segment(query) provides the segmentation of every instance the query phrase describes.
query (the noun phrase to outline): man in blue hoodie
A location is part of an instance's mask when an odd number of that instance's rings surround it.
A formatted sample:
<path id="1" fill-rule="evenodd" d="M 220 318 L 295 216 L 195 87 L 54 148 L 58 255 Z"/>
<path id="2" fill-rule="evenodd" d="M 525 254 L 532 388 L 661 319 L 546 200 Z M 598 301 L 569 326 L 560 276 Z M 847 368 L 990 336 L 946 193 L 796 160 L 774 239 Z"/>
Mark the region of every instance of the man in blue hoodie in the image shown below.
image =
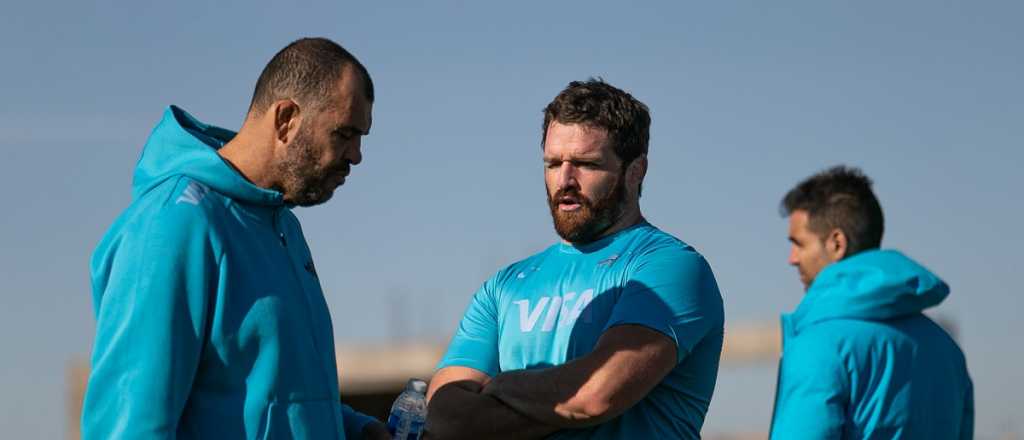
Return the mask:
<path id="1" fill-rule="evenodd" d="M 783 348 L 771 434 L 774 439 L 970 439 L 973 435 L 973 392 L 964 356 L 952 338 L 921 311 L 940 303 L 949 294 L 949 287 L 935 275 L 895 250 L 879 250 L 884 226 L 882 210 L 871 188 L 872 182 L 857 169 L 838 166 L 807 178 L 788 193 L 782 201 L 782 210 L 789 218 L 790 264 L 796 266 L 807 293 L 795 311 L 782 317 Z"/>
<path id="2" fill-rule="evenodd" d="M 374 86 L 366 69 L 346 49 L 324 38 L 298 40 L 278 52 L 260 74 L 247 116 L 238 133 L 202 123 L 174 105 L 168 108 L 147 142 L 135 170 L 131 205 L 120 215 L 98 245 L 90 265 L 97 325 L 90 376 L 81 418 L 84 439 L 201 438 L 232 439 L 294 438 L 305 439 L 388 438 L 385 427 L 379 422 L 340 403 L 331 321 L 307 244 L 291 207 L 325 203 L 361 158 L 361 140 L 370 130 Z"/>

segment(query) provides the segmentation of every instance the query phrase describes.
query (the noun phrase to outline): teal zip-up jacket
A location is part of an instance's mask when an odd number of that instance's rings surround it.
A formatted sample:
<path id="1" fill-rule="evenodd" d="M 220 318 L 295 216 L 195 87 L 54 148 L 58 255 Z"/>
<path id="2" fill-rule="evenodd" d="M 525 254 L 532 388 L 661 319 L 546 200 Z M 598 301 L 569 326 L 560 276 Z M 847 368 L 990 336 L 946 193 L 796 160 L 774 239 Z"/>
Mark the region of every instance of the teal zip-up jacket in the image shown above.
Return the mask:
<path id="1" fill-rule="evenodd" d="M 91 274 L 97 327 L 82 417 L 82 432 L 85 439 L 157 439 L 190 438 L 237 439 L 292 438 L 305 439 L 358 439 L 369 418 L 340 403 L 331 318 L 299 223 L 278 192 L 257 187 L 246 180 L 215 152 L 236 133 L 202 123 L 172 105 L 149 137 L 135 171 L 131 203 L 103 237 L 92 257 Z"/>
<path id="2" fill-rule="evenodd" d="M 825 267 L 814 280 L 795 312 L 782 317 L 783 348 L 771 434 L 772 439 L 972 439 L 974 414 L 972 385 L 961 350 L 945 331 L 921 312 L 947 298 L 950 289 L 943 281 L 920 265 L 898 252 L 890 250 L 874 250 L 860 253 Z"/>

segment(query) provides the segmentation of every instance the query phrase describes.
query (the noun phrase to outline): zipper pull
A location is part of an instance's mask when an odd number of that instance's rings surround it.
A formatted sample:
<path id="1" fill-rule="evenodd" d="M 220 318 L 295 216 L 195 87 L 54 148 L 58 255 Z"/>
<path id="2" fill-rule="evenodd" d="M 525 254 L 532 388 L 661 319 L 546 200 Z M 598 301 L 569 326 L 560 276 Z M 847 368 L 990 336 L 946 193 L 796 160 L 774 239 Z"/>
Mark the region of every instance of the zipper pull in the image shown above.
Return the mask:
<path id="1" fill-rule="evenodd" d="M 279 238 L 281 242 L 282 246 L 287 247 L 287 242 L 285 236 L 286 235 L 282 232 L 279 233 Z"/>

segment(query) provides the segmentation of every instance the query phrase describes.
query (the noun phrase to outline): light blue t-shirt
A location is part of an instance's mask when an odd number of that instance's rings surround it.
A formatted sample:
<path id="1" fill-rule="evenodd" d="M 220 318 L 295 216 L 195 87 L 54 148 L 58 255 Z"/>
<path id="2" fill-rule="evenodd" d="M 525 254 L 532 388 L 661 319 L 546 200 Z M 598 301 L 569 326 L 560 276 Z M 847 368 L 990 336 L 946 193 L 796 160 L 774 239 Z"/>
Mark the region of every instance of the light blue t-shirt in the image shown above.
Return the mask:
<path id="1" fill-rule="evenodd" d="M 560 431 L 551 438 L 631 439 L 654 438 L 697 439 L 715 387 L 722 344 L 724 315 L 722 300 L 713 273 L 704 258 L 690 246 L 644 222 L 587 245 L 555 244 L 542 252 L 507 267 L 486 282 L 474 296 L 439 367 L 460 366 L 474 368 L 492 376 L 505 371 L 556 366 L 591 352 L 602 333 L 611 327 L 626 324 L 642 325 L 671 337 L 677 347 L 677 366 L 643 399 L 619 417 L 596 427 Z"/>

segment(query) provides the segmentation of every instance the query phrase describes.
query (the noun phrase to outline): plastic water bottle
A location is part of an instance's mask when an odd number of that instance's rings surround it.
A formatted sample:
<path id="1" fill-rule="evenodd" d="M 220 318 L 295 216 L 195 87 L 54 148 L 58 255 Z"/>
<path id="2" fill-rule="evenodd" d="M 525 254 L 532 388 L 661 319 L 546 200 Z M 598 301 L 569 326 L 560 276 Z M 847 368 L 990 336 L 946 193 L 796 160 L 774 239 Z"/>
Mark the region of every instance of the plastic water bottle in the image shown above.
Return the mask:
<path id="1" fill-rule="evenodd" d="M 427 415 L 425 394 L 427 389 L 427 384 L 423 380 L 415 379 L 409 379 L 404 391 L 398 396 L 393 405 L 387 423 L 388 428 L 394 440 L 419 440 Z"/>

